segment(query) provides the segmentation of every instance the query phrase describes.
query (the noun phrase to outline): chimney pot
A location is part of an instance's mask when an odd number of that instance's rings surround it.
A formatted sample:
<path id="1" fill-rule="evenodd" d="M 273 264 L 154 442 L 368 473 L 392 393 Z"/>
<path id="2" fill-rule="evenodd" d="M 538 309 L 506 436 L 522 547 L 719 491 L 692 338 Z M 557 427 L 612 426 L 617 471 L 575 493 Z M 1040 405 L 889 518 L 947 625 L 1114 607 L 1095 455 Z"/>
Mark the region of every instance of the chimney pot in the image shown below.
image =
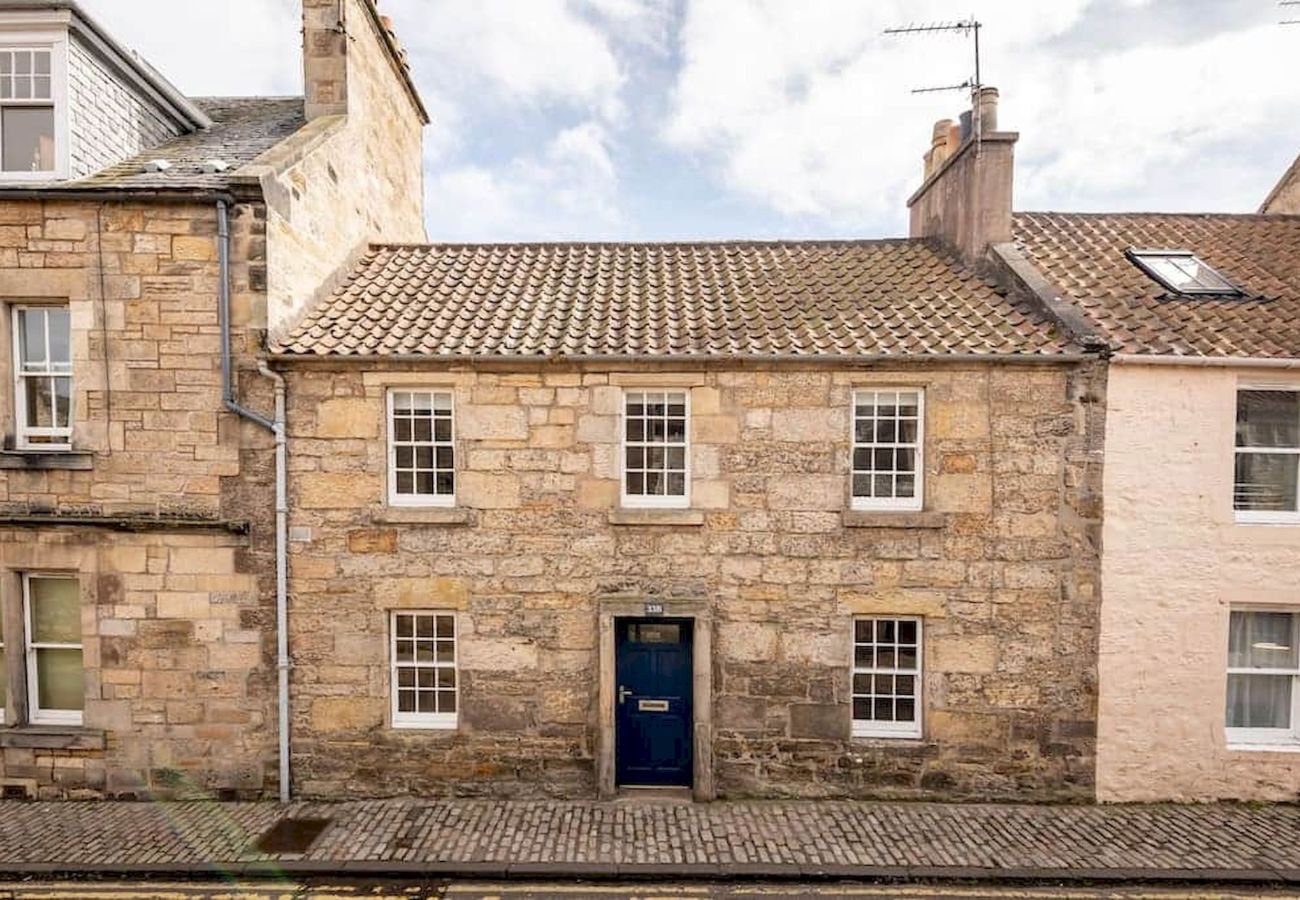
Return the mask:
<path id="1" fill-rule="evenodd" d="M 933 125 L 931 146 L 924 156 L 924 164 L 923 177 L 927 178 L 940 167 L 948 155 L 946 144 L 948 133 L 952 125 L 951 119 L 940 119 Z"/>
<path id="2" fill-rule="evenodd" d="M 998 130 L 998 103 L 999 93 L 996 87 L 982 87 L 979 92 L 977 100 L 981 124 L 981 132 L 994 132 Z"/>

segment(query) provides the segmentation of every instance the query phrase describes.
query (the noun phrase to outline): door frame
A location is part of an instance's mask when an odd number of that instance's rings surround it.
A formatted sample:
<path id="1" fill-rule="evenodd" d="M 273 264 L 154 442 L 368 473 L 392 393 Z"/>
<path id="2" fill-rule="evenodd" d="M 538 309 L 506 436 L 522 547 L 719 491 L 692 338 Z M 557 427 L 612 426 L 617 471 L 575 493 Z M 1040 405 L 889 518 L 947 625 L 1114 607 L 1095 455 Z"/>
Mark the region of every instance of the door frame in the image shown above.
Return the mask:
<path id="1" fill-rule="evenodd" d="M 621 618 L 648 619 L 692 619 L 692 796 L 697 802 L 714 800 L 713 754 L 712 669 L 711 651 L 712 635 L 712 613 L 708 601 L 702 598 L 661 599 L 639 595 L 615 595 L 598 598 L 599 674 L 599 721 L 597 754 L 598 797 L 611 800 L 616 794 L 616 738 L 615 715 L 616 643 L 615 620 Z M 659 611 L 647 616 L 647 603 L 659 607 Z"/>

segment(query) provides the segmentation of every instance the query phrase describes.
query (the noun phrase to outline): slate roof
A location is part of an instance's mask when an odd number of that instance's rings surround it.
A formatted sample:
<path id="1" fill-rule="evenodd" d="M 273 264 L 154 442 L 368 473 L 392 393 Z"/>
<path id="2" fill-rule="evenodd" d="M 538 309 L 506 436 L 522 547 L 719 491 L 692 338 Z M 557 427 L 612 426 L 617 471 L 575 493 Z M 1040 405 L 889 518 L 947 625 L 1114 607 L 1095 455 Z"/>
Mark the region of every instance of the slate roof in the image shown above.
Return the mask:
<path id="1" fill-rule="evenodd" d="M 129 188 L 155 189 L 220 188 L 228 184 L 235 171 L 294 133 L 306 123 L 303 97 L 236 97 L 232 98 L 195 98 L 194 102 L 214 121 L 212 127 L 180 136 L 84 178 L 64 184 L 69 189 L 106 189 Z M 201 170 L 202 163 L 213 158 L 224 159 L 231 166 L 225 173 L 207 174 Z M 174 164 L 166 173 L 142 172 L 142 166 L 147 160 L 166 159 Z"/>
<path id="2" fill-rule="evenodd" d="M 1023 254 L 1074 305 L 1117 351 L 1130 354 L 1280 358 L 1300 356 L 1300 216 L 1208 214 L 1097 214 L 1025 213 L 1014 216 L 1014 241 Z M 1194 252 L 1246 292 L 1244 297 L 1174 297 L 1124 256 L 1127 247 L 1155 249 L 1182 249 Z"/>
<path id="3" fill-rule="evenodd" d="M 879 355 L 1056 354 L 1074 349 L 1036 308 L 1013 302 L 926 240 L 747 242 L 650 244 L 375 245 L 331 296 L 326 297 L 272 347 L 285 356 L 479 358 L 570 356 L 733 357 L 787 355 L 815 358 Z"/>

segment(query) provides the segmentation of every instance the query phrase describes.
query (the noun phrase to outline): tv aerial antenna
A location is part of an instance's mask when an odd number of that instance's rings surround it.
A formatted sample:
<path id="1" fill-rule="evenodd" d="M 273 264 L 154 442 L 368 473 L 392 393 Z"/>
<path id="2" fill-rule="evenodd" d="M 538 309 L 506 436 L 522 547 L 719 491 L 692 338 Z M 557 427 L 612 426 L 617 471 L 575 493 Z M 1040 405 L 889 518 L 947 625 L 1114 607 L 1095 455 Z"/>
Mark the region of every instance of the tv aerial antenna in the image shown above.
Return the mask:
<path id="1" fill-rule="evenodd" d="M 1282 7 L 1300 8 L 1300 0 L 1278 0 L 1278 5 Z M 1300 19 L 1283 19 L 1278 23 L 1282 25 L 1300 25 Z"/>
<path id="2" fill-rule="evenodd" d="M 972 97 L 972 126 L 977 145 L 980 140 L 982 131 L 980 119 L 979 100 L 981 87 L 980 30 L 983 24 L 973 17 L 964 20 L 918 24 L 886 28 L 883 33 L 889 35 L 929 35 L 947 33 L 956 33 L 973 38 L 974 75 L 959 84 L 913 88 L 910 93 L 917 94 L 959 90 L 969 90 Z M 1300 0 L 1278 0 L 1284 3 L 1300 6 Z"/>

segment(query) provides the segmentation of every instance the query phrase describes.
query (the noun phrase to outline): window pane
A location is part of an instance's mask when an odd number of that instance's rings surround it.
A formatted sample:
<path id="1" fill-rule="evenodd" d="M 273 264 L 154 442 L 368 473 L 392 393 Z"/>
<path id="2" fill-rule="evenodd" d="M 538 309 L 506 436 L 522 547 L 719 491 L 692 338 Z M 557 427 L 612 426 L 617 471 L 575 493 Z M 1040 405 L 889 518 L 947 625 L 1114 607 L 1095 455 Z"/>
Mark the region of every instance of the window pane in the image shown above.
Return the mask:
<path id="1" fill-rule="evenodd" d="M 1284 612 L 1234 611 L 1230 614 L 1229 668 L 1275 668 L 1300 669 L 1300 656 L 1297 652 L 1295 637 L 1295 619 L 1293 614 Z"/>
<path id="2" fill-rule="evenodd" d="M 49 328 L 49 362 L 57 369 L 64 372 L 72 363 L 72 318 L 69 314 L 68 307 L 53 307 L 45 312 L 45 328 Z"/>
<path id="3" fill-rule="evenodd" d="M 45 330 L 46 318 L 45 311 L 40 309 L 23 309 L 18 312 L 21 360 L 25 371 L 44 371 L 46 349 Z"/>
<path id="4" fill-rule="evenodd" d="M 31 577 L 29 581 L 29 596 L 31 605 L 32 639 L 33 643 L 64 643 L 79 644 L 81 640 L 81 617 L 79 583 L 75 578 L 49 578 Z"/>
<path id="5" fill-rule="evenodd" d="M 1300 445 L 1300 392 L 1272 390 L 1243 390 L 1238 392 L 1236 435 L 1236 446 L 1241 447 L 1281 447 L 1294 448 Z"/>
<path id="6" fill-rule="evenodd" d="M 1238 510 L 1255 511 L 1296 511 L 1297 493 L 1297 465 L 1300 461 L 1300 456 L 1295 454 L 1251 453 L 1238 452 L 1235 458 L 1234 508 Z"/>
<path id="7" fill-rule="evenodd" d="M 54 170 L 54 112 L 52 107 L 8 107 L 0 111 L 0 132 L 3 136 L 3 170 L 10 172 L 50 172 Z M 30 94 L 30 83 L 25 80 L 19 84 L 26 84 Z"/>
<path id="8" fill-rule="evenodd" d="M 1285 729 L 1290 728 L 1291 693 L 1294 680 L 1293 676 L 1261 675 L 1228 675 L 1227 726 L 1233 728 L 1270 728 Z"/>
<path id="9" fill-rule="evenodd" d="M 66 377 L 52 378 L 54 406 L 54 427 L 61 428 L 69 428 L 71 424 L 71 379 Z"/>
<path id="10" fill-rule="evenodd" d="M 51 380 L 45 377 L 23 378 L 26 392 L 26 425 L 32 428 L 54 428 L 54 399 L 52 393 L 53 385 Z"/>
<path id="11" fill-rule="evenodd" d="M 38 704 L 42 710 L 82 710 L 84 702 L 84 689 L 82 673 L 82 652 L 78 649 L 38 649 L 36 653 L 37 685 Z"/>

